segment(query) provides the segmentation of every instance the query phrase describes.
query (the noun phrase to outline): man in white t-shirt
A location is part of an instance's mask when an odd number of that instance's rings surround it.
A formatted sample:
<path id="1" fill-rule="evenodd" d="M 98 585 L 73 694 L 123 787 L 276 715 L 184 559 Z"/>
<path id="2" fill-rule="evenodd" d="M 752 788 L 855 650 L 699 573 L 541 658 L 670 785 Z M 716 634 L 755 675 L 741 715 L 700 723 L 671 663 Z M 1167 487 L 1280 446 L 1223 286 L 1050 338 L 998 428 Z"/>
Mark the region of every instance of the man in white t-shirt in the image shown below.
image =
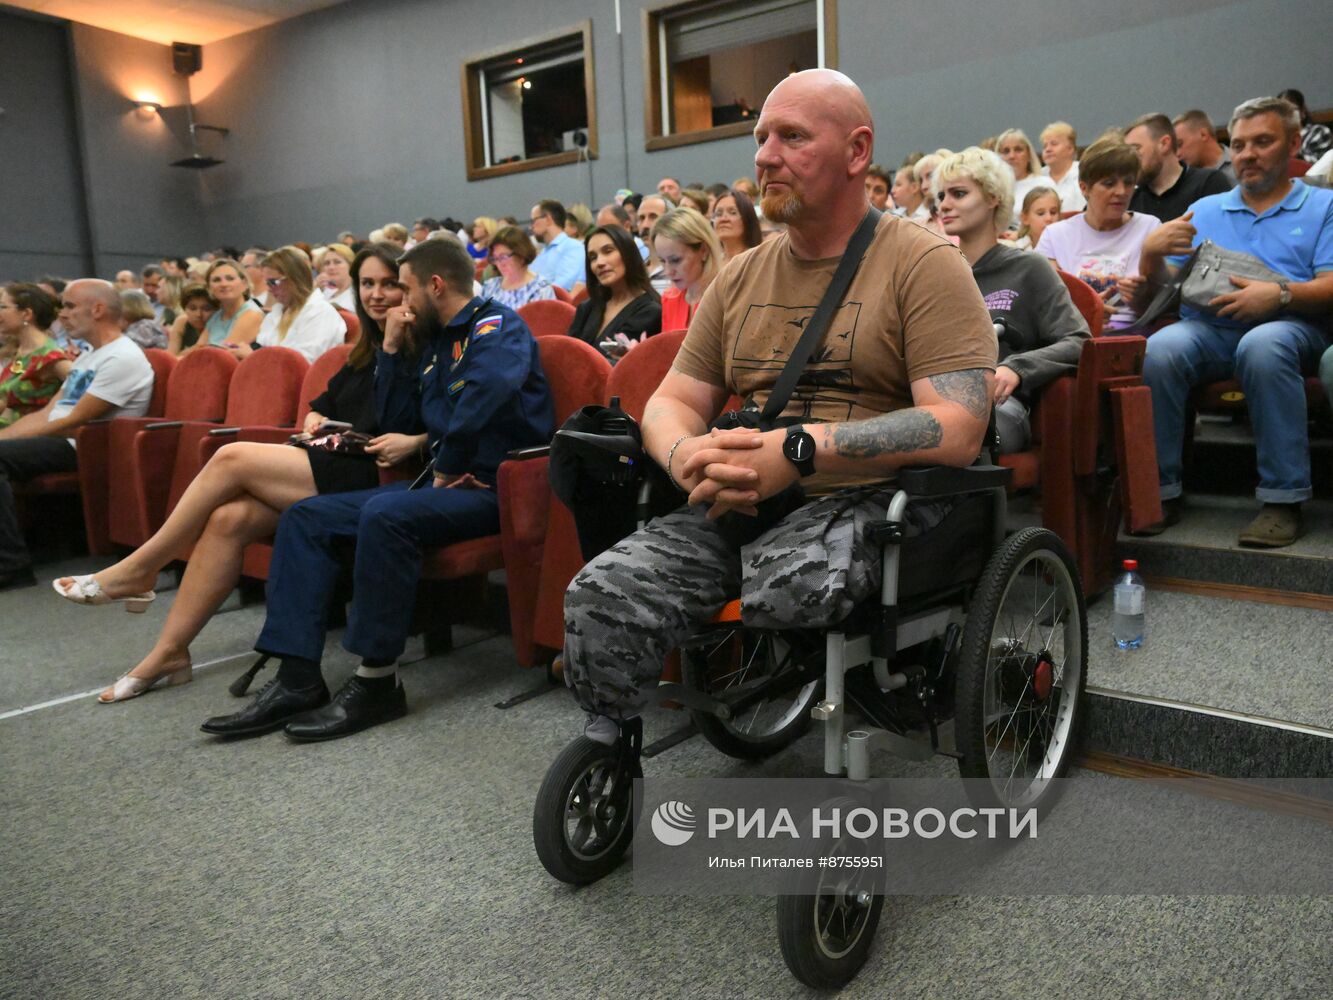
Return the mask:
<path id="1" fill-rule="evenodd" d="M 1080 177 L 1075 130 L 1067 122 L 1057 121 L 1046 126 L 1040 136 L 1044 166 L 1042 172 L 1045 176 L 1049 177 L 1061 199 L 1062 212 L 1082 211 L 1086 206 L 1086 199 L 1080 187 Z"/>
<path id="2" fill-rule="evenodd" d="M 111 282 L 87 278 L 67 285 L 61 296 L 60 320 L 69 335 L 87 341 L 93 349 L 78 356 L 60 392 L 41 410 L 24 416 L 0 432 L 0 590 L 34 583 L 30 558 L 16 514 L 11 482 L 24 482 L 45 474 L 77 470 L 77 458 L 72 437 L 79 427 L 92 421 L 120 416 L 140 416 L 146 414 L 153 390 L 153 369 L 137 344 L 121 335 L 121 301 Z"/>

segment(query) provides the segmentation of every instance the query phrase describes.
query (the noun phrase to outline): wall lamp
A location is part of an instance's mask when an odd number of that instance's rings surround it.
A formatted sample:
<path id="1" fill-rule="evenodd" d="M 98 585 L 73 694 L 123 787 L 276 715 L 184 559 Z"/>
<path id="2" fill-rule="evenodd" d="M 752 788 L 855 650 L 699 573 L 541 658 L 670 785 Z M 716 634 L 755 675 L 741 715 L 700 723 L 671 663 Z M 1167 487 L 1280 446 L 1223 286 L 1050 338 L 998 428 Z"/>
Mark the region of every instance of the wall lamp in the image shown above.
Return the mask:
<path id="1" fill-rule="evenodd" d="M 151 119 L 162 111 L 163 105 L 157 102 L 145 100 L 135 102 L 136 112 L 139 117 L 145 120 Z"/>

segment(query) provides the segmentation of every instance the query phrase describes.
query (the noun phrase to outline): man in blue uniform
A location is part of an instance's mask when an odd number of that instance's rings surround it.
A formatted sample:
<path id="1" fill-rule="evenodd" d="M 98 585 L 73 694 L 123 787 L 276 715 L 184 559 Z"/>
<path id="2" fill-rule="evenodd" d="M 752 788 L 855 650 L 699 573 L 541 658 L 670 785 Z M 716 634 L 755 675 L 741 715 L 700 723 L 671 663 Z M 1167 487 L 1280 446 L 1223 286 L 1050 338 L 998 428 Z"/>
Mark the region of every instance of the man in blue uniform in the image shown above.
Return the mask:
<path id="1" fill-rule="evenodd" d="M 386 317 L 384 341 L 376 359 L 375 388 L 380 427 L 383 432 L 427 433 L 434 457 L 431 473 L 420 489 L 401 483 L 370 490 L 313 497 L 291 506 L 279 522 L 268 588 L 268 614 L 255 648 L 282 660 L 276 676 L 243 712 L 207 719 L 202 730 L 217 735 L 253 734 L 284 726 L 288 737 L 300 741 L 336 738 L 406 714 L 406 701 L 395 667 L 409 628 L 423 550 L 499 532 L 496 470 L 509 450 L 548 443 L 553 431 L 552 401 L 535 342 L 523 321 L 508 308 L 472 296 L 473 264 L 464 247 L 453 239 L 431 239 L 415 246 L 400 258 L 400 279 L 406 292 L 404 304 Z M 339 570 L 338 550 L 355 541 L 354 594 L 343 646 L 363 659 L 357 673 L 330 699 L 320 671 L 327 616 Z M 401 350 L 409 330 L 419 347 L 415 362 Z"/>

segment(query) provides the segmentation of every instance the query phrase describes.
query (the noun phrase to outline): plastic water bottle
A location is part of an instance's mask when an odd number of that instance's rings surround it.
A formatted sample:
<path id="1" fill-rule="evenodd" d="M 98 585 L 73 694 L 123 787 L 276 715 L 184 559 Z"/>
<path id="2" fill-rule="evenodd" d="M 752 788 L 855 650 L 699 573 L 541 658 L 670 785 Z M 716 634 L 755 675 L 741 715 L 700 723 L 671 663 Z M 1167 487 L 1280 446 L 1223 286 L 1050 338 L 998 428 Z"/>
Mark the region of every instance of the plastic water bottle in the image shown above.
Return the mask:
<path id="1" fill-rule="evenodd" d="M 1115 583 L 1113 596 L 1112 636 L 1116 647 L 1121 650 L 1134 650 L 1142 647 L 1145 639 L 1146 609 L 1146 590 L 1141 578 L 1137 573 L 1138 565 L 1136 560 L 1124 560 L 1123 565 L 1125 572 Z"/>

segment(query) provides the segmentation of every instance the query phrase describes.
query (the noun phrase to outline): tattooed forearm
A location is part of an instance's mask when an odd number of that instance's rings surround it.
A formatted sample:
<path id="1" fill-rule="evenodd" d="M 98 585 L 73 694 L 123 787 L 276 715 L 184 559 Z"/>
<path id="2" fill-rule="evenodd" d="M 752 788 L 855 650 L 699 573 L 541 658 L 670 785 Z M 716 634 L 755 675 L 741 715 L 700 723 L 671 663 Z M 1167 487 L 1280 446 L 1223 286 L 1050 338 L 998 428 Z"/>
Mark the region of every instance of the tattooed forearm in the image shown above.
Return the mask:
<path id="1" fill-rule="evenodd" d="M 935 390 L 943 399 L 957 403 L 976 419 L 988 419 L 991 403 L 986 383 L 986 369 L 970 369 L 946 373 L 929 377 L 929 381 Z"/>
<path id="2" fill-rule="evenodd" d="M 824 431 L 826 447 L 831 447 L 839 455 L 850 458 L 872 458 L 884 455 L 913 453 L 939 447 L 943 439 L 943 430 L 933 415 L 927 411 L 916 408 L 907 408 L 868 419 L 826 427 Z"/>

